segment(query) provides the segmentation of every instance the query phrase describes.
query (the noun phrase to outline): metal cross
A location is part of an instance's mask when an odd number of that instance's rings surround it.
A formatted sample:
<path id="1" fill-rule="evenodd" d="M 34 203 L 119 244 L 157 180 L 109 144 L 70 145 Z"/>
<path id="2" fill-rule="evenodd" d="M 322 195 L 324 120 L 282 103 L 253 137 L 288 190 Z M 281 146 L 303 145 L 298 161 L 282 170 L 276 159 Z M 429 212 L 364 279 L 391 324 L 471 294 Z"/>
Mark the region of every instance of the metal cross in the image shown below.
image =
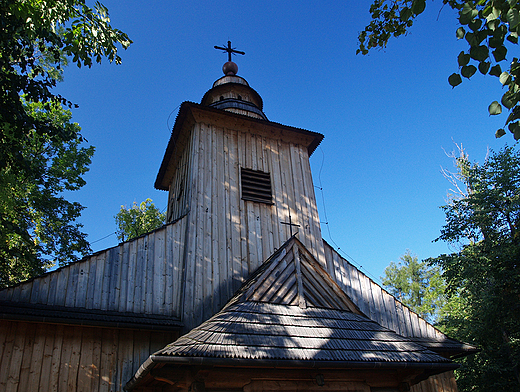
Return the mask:
<path id="1" fill-rule="evenodd" d="M 245 52 L 236 50 L 235 49 L 231 47 L 231 41 L 228 41 L 228 45 L 229 46 L 225 47 L 214 46 L 215 49 L 222 50 L 228 53 L 228 61 L 231 61 L 231 57 L 232 53 L 237 53 L 243 55 L 245 55 Z"/>
<path id="2" fill-rule="evenodd" d="M 290 229 L 290 236 L 292 239 L 293 235 L 292 228 L 293 226 L 298 227 L 300 227 L 300 225 L 292 223 L 292 218 L 289 209 L 289 222 L 279 222 L 282 224 L 289 225 Z M 297 234 L 298 232 L 294 233 Z"/>

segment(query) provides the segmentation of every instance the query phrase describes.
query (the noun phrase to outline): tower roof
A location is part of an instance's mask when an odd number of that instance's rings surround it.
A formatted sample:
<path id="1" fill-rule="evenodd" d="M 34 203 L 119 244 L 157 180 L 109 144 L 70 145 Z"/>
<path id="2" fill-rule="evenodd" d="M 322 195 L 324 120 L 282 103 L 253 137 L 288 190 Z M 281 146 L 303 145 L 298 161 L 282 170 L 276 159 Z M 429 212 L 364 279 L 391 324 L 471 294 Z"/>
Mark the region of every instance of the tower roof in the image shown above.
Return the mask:
<path id="1" fill-rule="evenodd" d="M 229 40 L 226 46 L 220 47 L 215 45 L 215 49 L 222 50 L 228 54 L 228 61 L 223 65 L 222 69 L 225 76 L 215 81 L 211 89 L 203 97 L 201 103 L 204 106 L 210 106 L 215 108 L 266 120 L 268 119 L 263 112 L 263 102 L 260 96 L 248 83 L 244 78 L 237 76 L 238 70 L 238 65 L 232 61 L 232 54 L 239 54 L 243 55 L 246 54 L 231 47 L 231 43 Z"/>
<path id="2" fill-rule="evenodd" d="M 250 87 L 248 83 L 245 79 L 230 72 L 216 81 L 215 81 L 212 88 L 206 92 L 200 103 L 204 106 L 208 106 L 223 110 L 229 111 L 234 113 L 241 114 L 260 119 L 267 120 L 266 116 L 263 112 L 263 102 L 261 97 L 254 89 Z M 229 62 L 224 65 L 223 71 L 227 71 L 225 67 Z"/>

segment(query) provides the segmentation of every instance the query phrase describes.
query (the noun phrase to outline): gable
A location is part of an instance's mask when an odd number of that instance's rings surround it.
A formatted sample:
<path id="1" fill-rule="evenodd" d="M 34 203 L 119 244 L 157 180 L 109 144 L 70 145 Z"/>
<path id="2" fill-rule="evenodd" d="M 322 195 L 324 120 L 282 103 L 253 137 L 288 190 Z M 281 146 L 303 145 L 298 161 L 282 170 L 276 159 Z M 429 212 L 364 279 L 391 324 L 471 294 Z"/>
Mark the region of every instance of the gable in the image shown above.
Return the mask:
<path id="1" fill-rule="evenodd" d="M 115 322 L 122 325 L 146 325 L 169 329 L 179 329 L 180 308 L 182 283 L 182 257 L 186 218 L 182 219 L 135 239 L 122 243 L 115 247 L 94 254 L 83 259 L 14 286 L 0 290 L 0 313 L 2 318 L 7 319 L 37 321 L 52 318 L 53 322 L 59 322 L 75 324 L 109 324 Z M 143 321 L 145 314 L 148 319 Z M 171 320 L 177 320 L 172 325 Z"/>
<path id="2" fill-rule="evenodd" d="M 303 308 L 308 307 L 318 307 L 350 311 L 361 314 L 359 310 L 345 293 L 321 266 L 300 241 L 293 236 L 275 253 L 263 265 L 249 280 L 241 291 L 241 300 L 249 301 L 268 302 L 274 304 L 297 305 Z"/>

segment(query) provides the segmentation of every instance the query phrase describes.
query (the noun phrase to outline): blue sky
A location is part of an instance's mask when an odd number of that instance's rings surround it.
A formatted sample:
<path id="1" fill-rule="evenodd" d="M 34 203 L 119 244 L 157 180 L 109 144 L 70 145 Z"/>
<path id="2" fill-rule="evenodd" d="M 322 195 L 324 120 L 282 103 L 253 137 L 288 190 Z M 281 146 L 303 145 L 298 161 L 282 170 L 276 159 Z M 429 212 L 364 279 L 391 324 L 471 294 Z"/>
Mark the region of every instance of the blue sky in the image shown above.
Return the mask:
<path id="1" fill-rule="evenodd" d="M 454 143 L 463 144 L 471 159 L 482 162 L 489 148 L 497 150 L 514 140 L 509 134 L 496 141 L 494 131 L 503 125 L 506 115 L 489 117 L 486 110 L 490 102 L 501 97 L 502 90 L 496 78 L 478 75 L 453 90 L 447 82 L 448 76 L 457 70 L 456 55 L 467 47 L 454 37 L 457 26 L 455 13 L 438 2 L 428 2 L 426 9 L 407 36 L 392 40 L 386 50 L 371 52 L 368 56 L 355 55 L 358 34 L 370 20 L 369 2 L 294 1 L 118 1 L 103 1 L 109 10 L 113 26 L 125 31 L 135 43 L 121 53 L 123 64 L 118 66 L 106 62 L 88 69 L 71 66 L 65 70 L 65 80 L 56 91 L 81 106 L 73 111 L 73 119 L 81 125 L 83 135 L 96 149 L 84 189 L 66 196 L 86 206 L 80 220 L 94 251 L 117 245 L 114 216 L 122 205 L 129 206 L 150 197 L 161 210 L 166 207 L 167 192 L 154 190 L 153 184 L 167 144 L 178 106 L 184 101 L 198 102 L 220 75 L 226 55 L 214 49 L 214 45 L 225 46 L 228 40 L 247 55 L 234 57 L 242 77 L 263 97 L 266 116 L 273 121 L 322 133 L 326 137 L 311 159 L 314 182 L 324 190 L 316 189 L 319 208 L 324 238 L 337 244 L 345 256 L 377 279 L 389 263 L 395 261 L 408 249 L 423 259 L 451 251 L 445 243 L 434 243 L 445 220 L 439 206 L 444 204 L 449 184 L 440 173 L 441 167 L 452 168 L 452 161 L 444 154 L 455 149 Z"/>

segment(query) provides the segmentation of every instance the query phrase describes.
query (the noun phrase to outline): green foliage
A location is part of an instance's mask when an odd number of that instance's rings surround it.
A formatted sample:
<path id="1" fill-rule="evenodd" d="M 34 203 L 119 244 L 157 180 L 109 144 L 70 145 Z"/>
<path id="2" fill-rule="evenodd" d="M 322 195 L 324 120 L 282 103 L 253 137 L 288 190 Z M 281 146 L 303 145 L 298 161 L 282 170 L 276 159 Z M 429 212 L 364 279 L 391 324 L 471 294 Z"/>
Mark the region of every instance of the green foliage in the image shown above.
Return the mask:
<path id="1" fill-rule="evenodd" d="M 439 267 L 431 266 L 424 262 L 419 262 L 417 256 L 407 251 L 400 259 L 398 264 L 391 262 L 389 266 L 384 269 L 385 276 L 381 278 L 384 287 L 393 295 L 415 312 L 430 322 L 434 324 L 444 315 L 444 308 L 446 301 L 444 294 L 445 284 Z"/>
<path id="2" fill-rule="evenodd" d="M 151 199 L 148 198 L 139 205 L 135 202 L 134 202 L 132 207 L 127 209 L 122 205 L 119 212 L 114 216 L 118 227 L 116 233 L 119 241 L 124 241 L 138 237 L 162 226 L 165 222 L 166 214 L 161 212 L 156 208 Z"/>
<path id="3" fill-rule="evenodd" d="M 107 9 L 98 2 L 93 9 L 87 7 L 84 0 L 0 0 L 1 27 L 0 32 L 0 287 L 40 274 L 51 264 L 62 264 L 77 259 L 77 253 L 84 254 L 89 251 L 89 246 L 75 221 L 82 209 L 78 203 L 70 203 L 64 199 L 63 192 L 79 189 L 84 183 L 81 177 L 86 171 L 93 152 L 93 147 L 84 148 L 79 126 L 70 122 L 71 116 L 62 105 L 73 106 L 66 99 L 53 93 L 52 89 L 61 78 L 62 69 L 70 60 L 78 66 L 90 66 L 104 57 L 111 61 L 120 62 L 116 46 L 128 47 L 131 42 L 124 33 L 111 27 Z"/>
<path id="4" fill-rule="evenodd" d="M 444 207 L 446 215 L 446 224 L 442 230 L 439 239 L 460 245 L 460 252 L 440 256 L 429 261 L 443 269 L 447 285 L 447 294 L 452 297 L 450 312 L 443 322 L 448 333 L 455 338 L 474 344 L 483 351 L 461 360 L 462 367 L 458 372 L 460 391 L 520 390 L 519 368 L 520 358 L 520 235 L 520 153 L 509 146 L 496 153 L 492 153 L 483 165 L 469 163 L 466 154 L 457 159 L 458 175 L 467 191 Z"/>
<path id="5" fill-rule="evenodd" d="M 72 104 L 60 96 L 52 93 L 51 89 L 55 86 L 64 63 L 64 58 L 68 58 L 79 67 L 83 65 L 91 66 L 93 61 L 100 62 L 103 57 L 118 64 L 121 60 L 117 53 L 117 44 L 125 48 L 131 43 L 125 33 L 111 27 L 107 9 L 98 2 L 93 10 L 86 6 L 84 0 L 49 0 L 44 2 L 36 0 L 0 0 L 0 13 L 2 17 L 2 28 L 0 32 L 0 79 L 1 83 L 0 98 L 0 169 L 24 170 L 29 164 L 28 158 L 19 153 L 33 132 L 66 142 L 75 139 L 77 135 L 43 119 L 31 116 L 25 109 L 24 101 L 43 103 L 43 110 L 50 110 L 50 106 L 58 102 L 72 107 Z"/>
<path id="6" fill-rule="evenodd" d="M 454 0 L 443 0 L 442 5 L 447 5 L 457 12 L 459 26 L 455 32 L 455 37 L 466 41 L 468 49 L 460 53 L 457 58 L 459 72 L 448 76 L 448 83 L 453 87 L 462 83 L 461 76 L 470 79 L 478 70 L 481 74 L 496 76 L 507 89 L 500 102 L 494 101 L 490 106 L 489 115 L 500 115 L 503 106 L 510 111 L 505 124 L 516 140 L 520 140 L 520 63 L 517 57 L 512 57 L 507 64 L 508 50 L 518 43 L 518 35 L 520 31 L 520 3 L 515 0 L 480 0 L 476 1 Z M 357 53 L 367 54 L 372 48 L 385 48 L 391 37 L 396 37 L 406 34 L 412 26 L 416 17 L 424 11 L 426 4 L 426 0 L 375 0 L 370 8 L 372 21 L 359 35 L 359 46 Z M 495 133 L 496 137 L 502 137 L 506 132 L 502 128 Z M 506 71 L 502 71 L 501 65 L 508 67 Z"/>
<path id="7" fill-rule="evenodd" d="M 81 225 L 74 222 L 83 208 L 79 203 L 71 203 L 63 198 L 63 192 L 77 190 L 85 184 L 82 176 L 88 169 L 94 151 L 94 147 L 81 147 L 81 139 L 78 135 L 80 129 L 77 124 L 71 122 L 71 113 L 58 103 L 47 106 L 40 103 L 25 103 L 25 109 L 29 115 L 43 122 L 48 122 L 77 136 L 66 142 L 38 134 L 34 129 L 24 140 L 20 153 L 27 162 L 23 170 L 15 170 L 10 166 L 0 171 L 0 288 L 26 279 L 44 272 L 47 267 L 56 264 L 62 265 L 67 262 L 77 260 L 77 253 L 86 254 L 90 249 L 84 234 L 80 232 Z"/>

